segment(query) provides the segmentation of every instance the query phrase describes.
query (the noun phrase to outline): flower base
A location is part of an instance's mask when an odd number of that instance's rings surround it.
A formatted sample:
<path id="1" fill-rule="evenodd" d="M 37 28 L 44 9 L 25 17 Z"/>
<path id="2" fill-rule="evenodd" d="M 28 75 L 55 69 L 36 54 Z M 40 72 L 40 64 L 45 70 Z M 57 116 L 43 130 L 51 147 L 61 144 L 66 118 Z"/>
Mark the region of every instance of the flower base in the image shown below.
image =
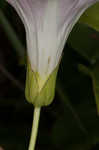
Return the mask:
<path id="1" fill-rule="evenodd" d="M 48 105 L 52 102 L 54 98 L 55 92 L 55 90 L 56 80 L 59 64 L 56 68 L 45 80 L 42 80 L 42 79 L 38 73 L 36 72 L 34 72 L 32 71 L 30 63 L 28 63 L 27 66 L 26 84 L 25 93 L 26 98 L 28 102 L 33 104 L 36 107 L 40 107 Z"/>

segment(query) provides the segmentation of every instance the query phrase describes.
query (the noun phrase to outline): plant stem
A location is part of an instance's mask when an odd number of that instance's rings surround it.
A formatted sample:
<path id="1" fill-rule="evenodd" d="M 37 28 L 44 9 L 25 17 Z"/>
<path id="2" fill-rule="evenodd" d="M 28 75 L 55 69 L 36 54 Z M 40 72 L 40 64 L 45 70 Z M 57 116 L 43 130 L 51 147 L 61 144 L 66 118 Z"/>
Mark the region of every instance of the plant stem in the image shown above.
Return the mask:
<path id="1" fill-rule="evenodd" d="M 33 122 L 32 128 L 30 141 L 28 150 L 34 150 L 35 148 L 36 141 L 37 137 L 38 128 L 40 115 L 40 109 L 42 108 L 38 107 L 35 107 L 34 109 Z"/>

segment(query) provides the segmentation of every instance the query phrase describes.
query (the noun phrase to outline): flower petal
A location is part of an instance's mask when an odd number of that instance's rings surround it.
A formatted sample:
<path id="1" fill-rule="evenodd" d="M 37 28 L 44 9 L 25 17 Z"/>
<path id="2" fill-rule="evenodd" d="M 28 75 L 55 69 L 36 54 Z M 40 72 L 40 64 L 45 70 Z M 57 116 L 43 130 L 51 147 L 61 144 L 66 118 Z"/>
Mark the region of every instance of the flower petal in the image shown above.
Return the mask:
<path id="1" fill-rule="evenodd" d="M 90 6 L 99 0 L 6 0 L 14 7 L 21 18 L 25 26 L 26 31 L 27 43 L 28 54 L 31 65 L 33 71 L 38 72 L 41 76 L 45 76 L 50 74 L 55 68 L 59 62 L 65 42 L 67 39 L 74 25 L 85 10 Z"/>

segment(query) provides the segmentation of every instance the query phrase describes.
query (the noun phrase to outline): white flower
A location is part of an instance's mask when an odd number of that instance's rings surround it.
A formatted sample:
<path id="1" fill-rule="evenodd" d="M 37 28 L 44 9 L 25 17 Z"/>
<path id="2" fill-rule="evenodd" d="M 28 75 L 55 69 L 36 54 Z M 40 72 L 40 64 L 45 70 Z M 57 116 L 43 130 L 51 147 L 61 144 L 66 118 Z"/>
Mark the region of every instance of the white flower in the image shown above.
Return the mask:
<path id="1" fill-rule="evenodd" d="M 42 78 L 46 78 L 46 76 L 50 75 L 54 69 L 55 69 L 58 64 L 61 57 L 63 48 L 68 36 L 74 25 L 85 10 L 90 6 L 99 0 L 7 0 L 16 10 L 23 22 L 26 30 L 27 44 L 28 55 L 32 69 L 34 72 L 38 72 L 41 77 Z"/>
<path id="2" fill-rule="evenodd" d="M 67 39 L 73 27 L 79 18 L 86 9 L 90 6 L 95 3 L 99 0 L 7 0 L 16 10 L 22 20 L 26 30 L 27 47 L 28 59 L 29 62 L 27 66 L 26 88 L 25 91 L 26 99 L 36 107 L 40 107 L 51 103 L 54 97 L 55 89 L 55 85 L 58 68 L 64 46 Z"/>

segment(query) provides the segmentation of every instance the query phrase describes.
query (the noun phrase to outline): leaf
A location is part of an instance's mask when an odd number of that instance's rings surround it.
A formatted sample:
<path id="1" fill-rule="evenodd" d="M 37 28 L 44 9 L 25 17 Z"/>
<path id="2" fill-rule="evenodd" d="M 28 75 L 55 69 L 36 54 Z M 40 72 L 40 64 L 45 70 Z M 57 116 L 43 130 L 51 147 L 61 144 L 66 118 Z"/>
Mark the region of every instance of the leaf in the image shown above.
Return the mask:
<path id="1" fill-rule="evenodd" d="M 68 44 L 74 49 L 82 56 L 88 61 L 93 64 L 93 63 L 97 62 L 96 61 L 99 57 L 99 32 L 97 32 L 94 30 L 83 24 L 76 24 L 76 25 L 72 31 L 68 39 Z"/>
<path id="2" fill-rule="evenodd" d="M 97 112 L 99 115 L 99 62 L 97 62 L 94 66 L 93 68 L 89 68 L 81 64 L 79 65 L 78 66 L 79 71 L 80 71 L 91 77 L 93 86 L 93 90 L 94 94 L 97 107 Z"/>
<path id="3" fill-rule="evenodd" d="M 88 8 L 86 12 L 85 10 L 85 12 L 81 17 L 79 21 L 80 22 L 86 24 L 96 30 L 99 31 L 99 3 L 97 3 L 91 7 L 89 9 Z"/>
<path id="4" fill-rule="evenodd" d="M 93 86 L 94 93 L 96 102 L 98 115 L 99 115 L 99 63 L 96 63 L 96 64 L 92 72 L 92 76 Z"/>
<path id="5" fill-rule="evenodd" d="M 65 111 L 59 119 L 57 119 L 56 123 L 55 123 L 52 131 L 53 139 L 52 139 L 54 144 L 56 144 L 56 147 L 60 148 L 58 149 L 75 150 L 90 150 L 98 141 L 99 143 L 99 133 L 98 129 L 99 125 L 99 119 L 97 119 L 95 108 L 96 107 L 92 107 L 94 106 L 86 102 L 85 104 L 81 103 L 83 104 L 78 105 L 78 107 L 76 108 L 79 113 L 80 116 L 84 124 L 87 128 L 88 130 L 87 134 L 84 133 L 78 128 L 76 123 L 70 112 L 67 110 Z"/>

